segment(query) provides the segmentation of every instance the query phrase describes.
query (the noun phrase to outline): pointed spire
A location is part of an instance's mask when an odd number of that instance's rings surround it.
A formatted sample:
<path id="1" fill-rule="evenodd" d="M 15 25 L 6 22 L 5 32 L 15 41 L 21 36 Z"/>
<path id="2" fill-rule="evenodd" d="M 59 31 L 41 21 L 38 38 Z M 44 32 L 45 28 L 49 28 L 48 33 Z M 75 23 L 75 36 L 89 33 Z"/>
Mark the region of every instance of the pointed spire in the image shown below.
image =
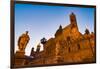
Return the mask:
<path id="1" fill-rule="evenodd" d="M 85 33 L 86 34 L 90 34 L 89 30 L 86 28 Z"/>
<path id="2" fill-rule="evenodd" d="M 75 14 L 73 12 L 69 15 L 71 16 L 75 16 Z"/>
<path id="3" fill-rule="evenodd" d="M 30 56 L 34 56 L 35 51 L 34 53 L 34 47 L 32 47 Z"/>
<path id="4" fill-rule="evenodd" d="M 59 29 L 62 29 L 62 26 L 60 24 Z"/>
<path id="5" fill-rule="evenodd" d="M 86 25 L 85 23 L 86 31 L 85 29 L 85 34 L 90 34 L 88 27 L 87 23 Z"/>
<path id="6" fill-rule="evenodd" d="M 73 11 L 71 14 L 72 15 L 74 15 Z"/>

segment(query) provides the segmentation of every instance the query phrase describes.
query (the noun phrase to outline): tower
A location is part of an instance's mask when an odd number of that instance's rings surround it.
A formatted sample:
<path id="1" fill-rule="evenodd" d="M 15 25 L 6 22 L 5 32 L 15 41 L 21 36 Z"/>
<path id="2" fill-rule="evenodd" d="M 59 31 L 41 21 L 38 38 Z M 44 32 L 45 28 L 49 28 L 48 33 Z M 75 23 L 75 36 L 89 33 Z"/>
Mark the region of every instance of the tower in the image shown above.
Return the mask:
<path id="1" fill-rule="evenodd" d="M 36 51 L 37 53 L 40 52 L 40 44 L 38 44 L 37 47 Z"/>
<path id="2" fill-rule="evenodd" d="M 35 56 L 34 47 L 33 49 L 32 47 L 30 56 Z"/>
<path id="3" fill-rule="evenodd" d="M 70 14 L 70 20 L 72 27 L 70 28 L 76 27 L 78 31 L 78 28 L 77 23 L 76 16 L 73 12 Z"/>
<path id="4" fill-rule="evenodd" d="M 74 13 L 73 12 L 70 14 L 70 18 L 71 24 L 76 23 L 77 25 L 76 17 Z"/>

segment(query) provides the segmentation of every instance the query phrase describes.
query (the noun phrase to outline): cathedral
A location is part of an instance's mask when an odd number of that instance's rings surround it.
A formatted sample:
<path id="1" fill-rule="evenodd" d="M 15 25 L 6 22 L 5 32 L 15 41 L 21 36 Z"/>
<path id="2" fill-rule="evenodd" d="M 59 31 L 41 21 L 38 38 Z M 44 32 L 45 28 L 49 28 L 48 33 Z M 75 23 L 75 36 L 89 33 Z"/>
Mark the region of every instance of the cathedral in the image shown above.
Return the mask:
<path id="1" fill-rule="evenodd" d="M 55 36 L 54 38 L 50 38 L 49 40 L 44 39 L 46 38 L 41 39 L 41 43 L 43 44 L 43 51 L 40 51 L 41 45 L 39 44 L 38 43 L 37 48 L 35 52 L 33 47 L 31 50 L 30 56 L 26 56 L 25 53 L 21 57 L 16 51 L 15 56 L 14 60 L 15 58 L 14 65 L 15 67 L 26 66 L 31 66 L 42 65 L 59 64 L 67 64 L 84 63 L 91 63 L 96 62 L 95 57 L 96 57 L 95 54 L 95 34 L 94 32 L 90 32 L 87 27 L 85 31 L 84 32 L 86 33 L 82 34 L 79 30 L 77 22 L 76 16 L 73 12 L 69 15 L 70 19 L 70 24 L 63 28 L 62 28 L 61 24 L 58 29 L 54 35 Z"/>

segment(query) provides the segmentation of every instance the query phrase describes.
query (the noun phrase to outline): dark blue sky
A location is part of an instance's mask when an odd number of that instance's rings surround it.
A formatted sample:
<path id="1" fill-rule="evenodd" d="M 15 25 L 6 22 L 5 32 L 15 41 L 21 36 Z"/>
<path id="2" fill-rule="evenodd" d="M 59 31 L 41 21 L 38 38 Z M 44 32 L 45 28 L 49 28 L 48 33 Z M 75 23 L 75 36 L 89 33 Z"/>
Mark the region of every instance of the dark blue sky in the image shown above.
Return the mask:
<path id="1" fill-rule="evenodd" d="M 73 11 L 75 15 L 76 15 L 78 27 L 79 27 L 79 31 L 83 34 L 86 28 L 85 26 L 87 25 L 90 31 L 94 31 L 94 8 L 90 8 L 74 7 L 69 7 L 65 6 L 67 7 L 61 6 L 53 6 L 39 5 L 23 4 L 15 4 L 15 47 L 16 45 L 15 49 L 17 50 L 17 45 L 18 37 L 27 30 L 29 31 L 30 39 L 30 41 L 28 45 L 26 51 L 28 55 L 30 52 L 31 47 L 35 47 L 36 49 L 36 46 L 39 42 L 42 37 L 46 37 L 48 39 L 51 37 L 53 37 L 56 31 L 59 27 L 60 24 L 64 27 L 68 25 L 70 22 L 69 16 Z"/>

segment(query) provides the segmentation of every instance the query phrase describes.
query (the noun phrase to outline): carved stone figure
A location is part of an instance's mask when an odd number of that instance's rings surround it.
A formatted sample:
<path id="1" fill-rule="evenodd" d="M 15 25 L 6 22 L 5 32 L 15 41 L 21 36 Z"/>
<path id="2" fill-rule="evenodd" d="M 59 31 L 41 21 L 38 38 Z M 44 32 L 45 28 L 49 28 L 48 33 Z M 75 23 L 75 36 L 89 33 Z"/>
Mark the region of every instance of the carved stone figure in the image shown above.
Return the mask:
<path id="1" fill-rule="evenodd" d="M 25 31 L 27 32 L 23 34 L 19 37 L 18 41 L 18 45 L 19 51 L 23 51 L 24 52 L 27 45 L 30 39 L 29 34 L 28 36 L 28 31 Z"/>

